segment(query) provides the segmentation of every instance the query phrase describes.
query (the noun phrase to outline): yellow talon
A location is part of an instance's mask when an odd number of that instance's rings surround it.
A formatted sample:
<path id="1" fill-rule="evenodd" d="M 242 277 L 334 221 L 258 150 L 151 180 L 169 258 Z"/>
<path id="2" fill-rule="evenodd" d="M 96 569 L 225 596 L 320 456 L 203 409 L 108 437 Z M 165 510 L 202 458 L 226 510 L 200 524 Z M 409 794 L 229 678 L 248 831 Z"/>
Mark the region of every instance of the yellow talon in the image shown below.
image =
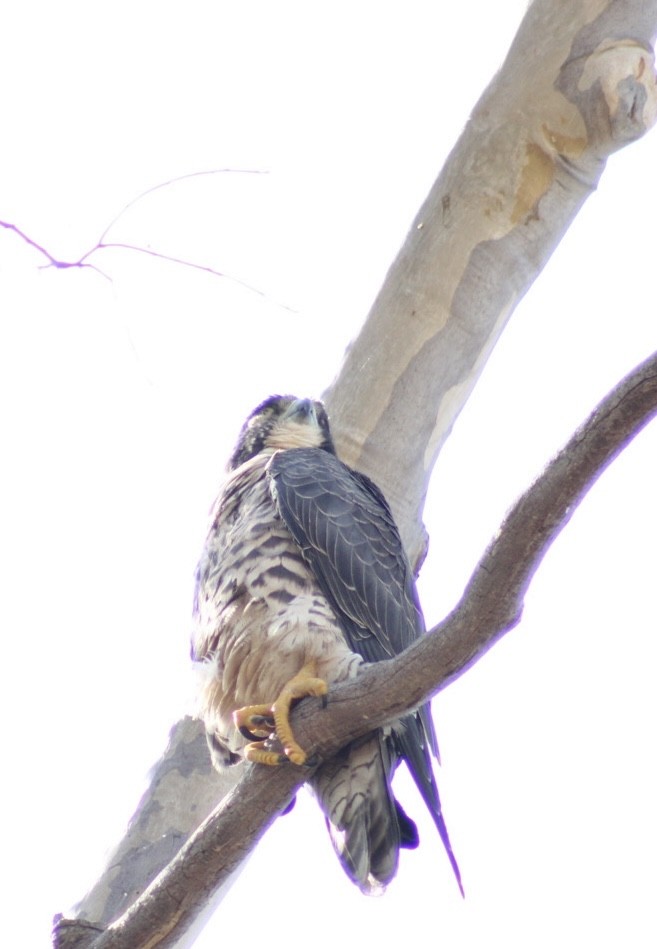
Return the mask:
<path id="1" fill-rule="evenodd" d="M 257 719 L 273 718 L 275 735 L 282 744 L 286 758 L 296 765 L 304 765 L 308 756 L 295 739 L 289 721 L 289 715 L 293 703 L 299 699 L 311 696 L 317 697 L 327 694 L 328 687 L 325 681 L 316 677 L 316 662 L 309 662 L 292 679 L 288 681 L 272 705 L 247 706 L 234 712 L 233 717 L 236 727 L 244 734 L 258 738 L 267 738 L 271 733 L 271 729 Z M 247 760 L 269 765 L 276 765 L 285 759 L 276 753 L 264 749 L 264 741 L 256 741 L 247 745 L 243 751 Z"/>
<path id="2" fill-rule="evenodd" d="M 266 743 L 264 742 L 251 742 L 245 746 L 243 753 L 246 760 L 256 763 L 263 764 L 270 766 L 278 766 L 286 761 L 286 757 L 274 751 L 268 750 L 264 747 Z"/>
<path id="3" fill-rule="evenodd" d="M 254 705 L 239 709 L 233 712 L 233 721 L 237 729 L 247 738 L 268 738 L 276 728 L 273 719 L 273 710 L 271 705 Z"/>
<path id="4" fill-rule="evenodd" d="M 295 738 L 289 722 L 290 710 L 293 702 L 304 697 L 326 695 L 328 687 L 325 681 L 316 677 L 316 664 L 312 662 L 306 664 L 285 686 L 272 706 L 277 735 L 289 760 L 298 765 L 303 765 L 307 758 L 306 752 L 300 747 Z"/>

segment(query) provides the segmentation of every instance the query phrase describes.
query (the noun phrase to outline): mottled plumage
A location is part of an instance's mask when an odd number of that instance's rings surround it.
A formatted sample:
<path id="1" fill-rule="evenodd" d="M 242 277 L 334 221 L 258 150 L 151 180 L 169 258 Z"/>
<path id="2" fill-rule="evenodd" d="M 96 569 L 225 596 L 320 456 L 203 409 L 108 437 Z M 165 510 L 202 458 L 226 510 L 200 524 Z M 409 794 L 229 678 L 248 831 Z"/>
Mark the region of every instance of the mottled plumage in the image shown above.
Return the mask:
<path id="1" fill-rule="evenodd" d="M 210 531 L 198 569 L 194 608 L 193 657 L 202 667 L 201 709 L 215 766 L 222 767 L 238 760 L 247 740 L 234 726 L 232 713 L 243 706 L 272 703 L 290 679 L 310 662 L 318 678 L 330 684 L 356 675 L 362 662 L 373 662 L 396 655 L 425 632 L 411 570 L 386 500 L 370 479 L 344 465 L 336 456 L 322 403 L 275 395 L 257 407 L 244 425 L 228 467 L 230 473 L 213 511 Z M 438 751 L 428 705 L 403 718 L 391 730 L 378 731 L 344 749 L 315 773 L 310 784 L 324 811 L 333 843 L 347 874 L 367 893 L 385 886 L 396 873 L 400 846 L 413 847 L 418 844 L 417 829 L 394 799 L 389 783 L 400 760 L 405 760 L 435 822 L 460 885 L 460 878 L 443 819 L 431 761 Z"/>

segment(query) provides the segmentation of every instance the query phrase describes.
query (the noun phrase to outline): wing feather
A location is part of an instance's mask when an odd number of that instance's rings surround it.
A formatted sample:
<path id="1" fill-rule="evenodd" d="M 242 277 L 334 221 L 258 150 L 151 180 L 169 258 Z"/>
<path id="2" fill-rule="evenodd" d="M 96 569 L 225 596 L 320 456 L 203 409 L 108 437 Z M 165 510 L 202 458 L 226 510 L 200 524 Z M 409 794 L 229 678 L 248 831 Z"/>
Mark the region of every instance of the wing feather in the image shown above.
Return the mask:
<path id="1" fill-rule="evenodd" d="M 425 632 L 424 620 L 418 601 L 413 574 L 388 504 L 378 487 L 366 476 L 349 468 L 334 455 L 322 449 L 300 448 L 275 453 L 267 467 L 270 489 L 279 513 L 303 554 L 343 629 L 350 647 L 370 663 L 397 655 Z M 430 754 L 439 755 L 429 706 L 425 705 L 402 719 L 391 739 L 396 751 L 385 741 L 390 753 L 405 760 L 436 825 L 461 889 L 460 873 L 452 850 L 442 812 Z"/>
<path id="2" fill-rule="evenodd" d="M 274 454 L 268 468 L 272 494 L 280 514 L 312 569 L 341 623 L 350 646 L 369 662 L 397 655 L 424 632 L 424 623 L 417 599 L 412 572 L 389 508 L 378 488 L 365 476 L 347 467 L 335 456 L 323 450 L 300 448 Z"/>

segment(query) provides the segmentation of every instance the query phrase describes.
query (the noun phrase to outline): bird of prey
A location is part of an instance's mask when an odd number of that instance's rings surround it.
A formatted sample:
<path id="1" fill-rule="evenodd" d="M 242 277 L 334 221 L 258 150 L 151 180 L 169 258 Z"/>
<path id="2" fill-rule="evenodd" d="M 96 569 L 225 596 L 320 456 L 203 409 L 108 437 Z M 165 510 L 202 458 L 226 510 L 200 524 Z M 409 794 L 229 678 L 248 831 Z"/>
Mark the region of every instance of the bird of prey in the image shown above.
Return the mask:
<path id="1" fill-rule="evenodd" d="M 380 490 L 369 478 L 343 464 L 336 455 L 323 403 L 289 396 L 272 396 L 260 404 L 246 420 L 228 464 L 228 477 L 212 512 L 210 529 L 197 571 L 191 656 L 201 669 L 200 708 L 214 765 L 220 770 L 244 758 L 267 765 L 287 760 L 302 766 L 307 758 L 291 731 L 288 716 L 293 702 L 307 695 L 330 695 L 331 684 L 356 676 L 362 663 L 374 662 L 397 655 L 425 632 L 413 575 L 389 508 Z M 461 879 L 445 825 L 433 769 L 437 746 L 428 703 L 387 728 L 355 741 L 317 769 L 308 781 L 325 815 L 333 845 L 346 873 L 365 893 L 380 892 L 396 873 L 400 847 L 415 848 L 419 840 L 416 826 L 392 795 L 391 779 L 400 761 L 405 761 L 438 830 L 461 891 Z M 285 754 L 270 750 L 275 735 Z"/>

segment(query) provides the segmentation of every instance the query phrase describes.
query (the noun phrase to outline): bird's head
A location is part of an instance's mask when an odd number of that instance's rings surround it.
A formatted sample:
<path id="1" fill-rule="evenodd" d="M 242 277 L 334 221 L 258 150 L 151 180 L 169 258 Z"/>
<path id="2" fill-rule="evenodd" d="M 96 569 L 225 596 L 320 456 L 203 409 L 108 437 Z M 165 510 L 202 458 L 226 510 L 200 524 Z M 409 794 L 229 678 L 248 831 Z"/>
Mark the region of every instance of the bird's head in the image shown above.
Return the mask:
<path id="1" fill-rule="evenodd" d="M 233 470 L 264 450 L 283 450 L 295 448 L 319 448 L 334 453 L 334 447 L 330 432 L 328 417 L 322 403 L 308 399 L 301 399 L 288 395 L 284 396 L 274 395 L 265 400 L 253 410 L 242 427 L 237 443 L 228 463 L 228 471 Z"/>

